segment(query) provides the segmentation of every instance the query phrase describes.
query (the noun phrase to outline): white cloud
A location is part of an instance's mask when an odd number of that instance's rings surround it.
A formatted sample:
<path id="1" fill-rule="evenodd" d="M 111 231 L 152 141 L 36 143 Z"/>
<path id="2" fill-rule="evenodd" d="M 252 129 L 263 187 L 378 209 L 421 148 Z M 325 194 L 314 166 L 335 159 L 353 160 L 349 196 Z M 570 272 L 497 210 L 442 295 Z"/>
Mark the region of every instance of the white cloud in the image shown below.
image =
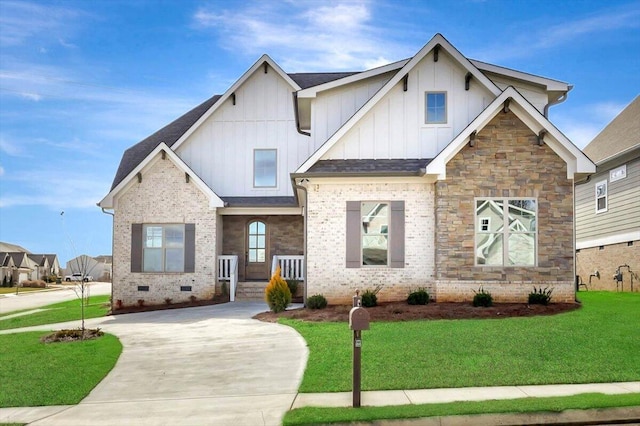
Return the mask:
<path id="1" fill-rule="evenodd" d="M 577 146 L 582 149 L 596 137 L 627 105 L 614 102 L 602 102 L 582 105 L 572 111 L 568 111 L 554 115 L 553 121 L 560 130 Z"/>
<path id="2" fill-rule="evenodd" d="M 221 43 L 228 49 L 255 56 L 267 52 L 277 60 L 287 71 L 296 72 L 318 70 L 338 69 L 358 70 L 391 62 L 387 57 L 400 58 L 415 53 L 415 48 L 396 44 L 374 24 L 371 5 L 366 1 L 344 1 L 344 2 L 320 6 L 313 2 L 294 3 L 283 5 L 276 3 L 252 3 L 242 9 L 220 11 L 212 8 L 200 8 L 193 16 L 195 27 L 201 30 L 213 30 L 220 34 Z"/>
<path id="3" fill-rule="evenodd" d="M 14 141 L 9 141 L 5 135 L 0 135 L 0 151 L 9 156 L 14 157 L 23 157 L 27 156 L 25 151 L 23 145 L 19 144 Z"/>
<path id="4" fill-rule="evenodd" d="M 0 164 L 0 177 L 4 175 L 5 174 L 5 170 Z"/>

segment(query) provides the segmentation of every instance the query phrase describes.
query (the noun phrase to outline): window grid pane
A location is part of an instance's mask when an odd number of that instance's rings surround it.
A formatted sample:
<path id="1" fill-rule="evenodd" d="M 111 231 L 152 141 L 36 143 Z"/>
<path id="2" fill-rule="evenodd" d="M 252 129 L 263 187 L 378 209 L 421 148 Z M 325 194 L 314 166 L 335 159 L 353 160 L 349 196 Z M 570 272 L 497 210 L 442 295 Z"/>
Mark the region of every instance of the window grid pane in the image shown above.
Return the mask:
<path id="1" fill-rule="evenodd" d="M 446 93 L 442 92 L 434 92 L 432 93 L 426 93 L 426 104 L 425 108 L 426 114 L 426 123 L 447 123 L 446 110 Z"/>
<path id="2" fill-rule="evenodd" d="M 361 205 L 361 231 L 362 265 L 386 266 L 388 263 L 389 204 L 377 202 L 363 202 Z"/>
<path id="3" fill-rule="evenodd" d="M 144 240 L 143 245 L 143 272 L 184 272 L 184 260 L 185 226 L 182 224 L 172 224 L 170 225 L 145 225 L 143 229 Z"/>
<path id="4" fill-rule="evenodd" d="M 254 187 L 275 187 L 277 182 L 276 180 L 277 160 L 277 150 L 254 150 Z"/>

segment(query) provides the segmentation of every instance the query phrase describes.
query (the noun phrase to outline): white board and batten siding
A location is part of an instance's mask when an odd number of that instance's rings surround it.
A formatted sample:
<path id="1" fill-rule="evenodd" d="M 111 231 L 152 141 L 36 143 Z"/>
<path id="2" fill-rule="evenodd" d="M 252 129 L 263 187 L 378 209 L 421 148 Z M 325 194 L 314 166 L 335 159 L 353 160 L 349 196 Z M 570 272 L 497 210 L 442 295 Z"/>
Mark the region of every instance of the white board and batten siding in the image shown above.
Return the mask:
<path id="1" fill-rule="evenodd" d="M 509 79 L 497 77 L 492 74 L 491 79 L 501 90 L 505 90 L 507 87 L 512 86 L 521 94 L 542 114 L 544 114 L 544 109 L 548 102 L 548 95 L 545 89 L 539 86 Z"/>
<path id="2" fill-rule="evenodd" d="M 590 181 L 576 186 L 576 240 L 578 248 L 591 241 L 595 241 L 612 238 L 618 235 L 636 235 L 640 233 L 640 158 L 626 163 L 626 177 L 612 182 L 609 178 L 609 170 L 591 176 Z M 596 213 L 595 184 L 607 180 L 608 204 L 606 212 Z"/>
<path id="3" fill-rule="evenodd" d="M 296 129 L 292 93 L 295 89 L 270 67 L 266 75 L 260 66 L 235 92 L 235 106 L 231 96 L 178 148 L 177 153 L 194 171 L 202 179 L 220 196 L 293 196 L 289 175 L 290 171 L 296 169 L 312 152 L 312 145 L 309 137 L 299 134 Z M 277 149 L 277 188 L 253 188 L 253 157 L 255 149 Z"/>
<path id="4" fill-rule="evenodd" d="M 440 53 L 438 62 L 434 62 L 432 51 L 422 59 L 409 73 L 407 92 L 403 90 L 402 80 L 394 87 L 339 141 L 324 155 L 322 159 L 390 159 L 413 158 L 433 158 L 485 108 L 495 97 L 478 83 L 471 81 L 470 90 L 465 90 L 465 76 L 467 71 L 446 54 Z M 446 92 L 447 101 L 447 122 L 440 124 L 425 124 L 425 96 L 426 92 Z"/>

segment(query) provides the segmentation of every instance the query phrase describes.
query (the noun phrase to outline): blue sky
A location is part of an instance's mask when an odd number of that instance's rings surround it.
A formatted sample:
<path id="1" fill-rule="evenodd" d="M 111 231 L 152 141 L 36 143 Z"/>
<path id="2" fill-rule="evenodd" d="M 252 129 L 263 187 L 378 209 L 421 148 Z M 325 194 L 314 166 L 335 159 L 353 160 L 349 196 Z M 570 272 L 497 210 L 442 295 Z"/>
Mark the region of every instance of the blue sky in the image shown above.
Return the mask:
<path id="1" fill-rule="evenodd" d="M 17 244 L 37 253 L 57 253 L 63 263 L 78 254 L 111 254 L 112 219 L 95 206 L 107 193 L 124 150 L 211 96 L 222 93 L 265 52 L 287 72 L 361 70 L 412 56 L 436 33 L 441 33 L 467 57 L 568 82 L 575 86 L 565 103 L 551 108 L 550 118 L 578 147 L 583 147 L 640 92 L 640 1 L 568 1 L 552 0 L 530 1 L 469 0 L 415 1 L 288 1 L 104 0 L 26 1 L 0 0 L 0 241 Z"/>

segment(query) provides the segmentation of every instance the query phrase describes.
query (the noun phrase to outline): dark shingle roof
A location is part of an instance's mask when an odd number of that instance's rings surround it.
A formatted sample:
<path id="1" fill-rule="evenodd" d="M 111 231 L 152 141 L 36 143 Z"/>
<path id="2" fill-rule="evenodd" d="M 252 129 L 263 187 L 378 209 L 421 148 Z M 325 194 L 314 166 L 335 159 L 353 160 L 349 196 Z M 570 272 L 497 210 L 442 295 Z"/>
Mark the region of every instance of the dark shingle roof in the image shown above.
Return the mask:
<path id="1" fill-rule="evenodd" d="M 330 73 L 292 73 L 288 74 L 290 78 L 296 82 L 302 89 L 304 89 L 315 86 L 346 77 L 360 73 L 358 72 L 332 72 Z"/>
<path id="2" fill-rule="evenodd" d="M 222 96 L 215 95 L 175 120 L 169 124 L 133 146 L 127 149 L 124 153 L 112 184 L 111 191 L 145 158 L 162 142 L 166 144 L 170 147 Z"/>
<path id="3" fill-rule="evenodd" d="M 342 176 L 347 175 L 361 175 L 365 176 L 386 175 L 419 175 L 423 173 L 426 166 L 432 159 L 380 159 L 376 160 L 370 159 L 349 159 L 347 160 L 321 160 L 314 164 L 304 175 Z"/>
<path id="4" fill-rule="evenodd" d="M 225 207 L 297 207 L 298 204 L 295 197 L 279 196 L 272 197 L 220 197 L 225 203 Z"/>

